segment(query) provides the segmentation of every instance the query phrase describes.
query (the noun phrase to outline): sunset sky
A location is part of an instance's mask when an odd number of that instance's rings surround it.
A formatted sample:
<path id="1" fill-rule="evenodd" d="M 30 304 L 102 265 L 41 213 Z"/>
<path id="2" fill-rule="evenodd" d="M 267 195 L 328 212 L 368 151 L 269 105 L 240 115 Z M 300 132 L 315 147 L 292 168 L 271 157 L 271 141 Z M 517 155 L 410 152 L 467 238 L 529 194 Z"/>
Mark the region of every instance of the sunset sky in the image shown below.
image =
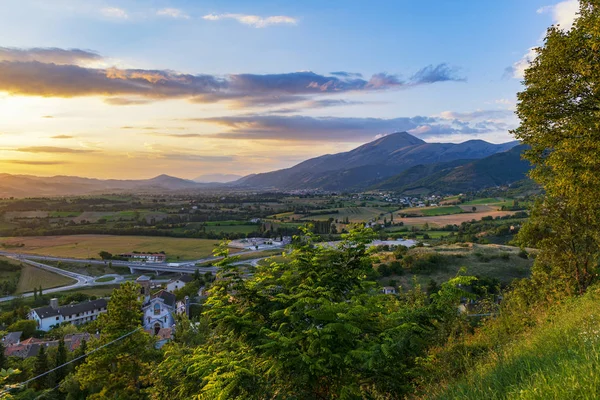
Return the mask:
<path id="1" fill-rule="evenodd" d="M 577 8 L 577 0 L 558 3 L 547 0 L 504 0 L 288 1 L 127 1 L 1 0 L 0 5 L 0 172 L 41 175 L 73 175 L 103 178 L 149 178 L 163 173 L 188 178 L 211 173 L 231 173 L 241 175 L 288 167 L 310 157 L 350 149 L 384 134 L 405 130 L 427 141 L 460 142 L 474 138 L 497 143 L 513 140 L 508 132 L 518 124 L 513 112 L 523 70 L 532 48 L 540 44 L 546 28 L 556 22 L 568 28 Z"/>

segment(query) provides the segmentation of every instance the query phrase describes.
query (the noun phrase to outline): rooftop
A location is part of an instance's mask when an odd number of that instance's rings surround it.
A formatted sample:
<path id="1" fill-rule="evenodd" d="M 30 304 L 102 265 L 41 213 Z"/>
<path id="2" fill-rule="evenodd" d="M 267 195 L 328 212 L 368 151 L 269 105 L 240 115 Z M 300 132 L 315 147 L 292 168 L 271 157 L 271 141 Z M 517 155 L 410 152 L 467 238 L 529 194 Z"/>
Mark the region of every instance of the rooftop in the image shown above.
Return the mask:
<path id="1" fill-rule="evenodd" d="M 56 309 L 50 306 L 41 307 L 31 310 L 36 313 L 41 319 L 52 317 L 60 315 L 67 316 L 103 308 L 107 306 L 107 299 L 97 299 L 76 304 L 61 306 Z"/>

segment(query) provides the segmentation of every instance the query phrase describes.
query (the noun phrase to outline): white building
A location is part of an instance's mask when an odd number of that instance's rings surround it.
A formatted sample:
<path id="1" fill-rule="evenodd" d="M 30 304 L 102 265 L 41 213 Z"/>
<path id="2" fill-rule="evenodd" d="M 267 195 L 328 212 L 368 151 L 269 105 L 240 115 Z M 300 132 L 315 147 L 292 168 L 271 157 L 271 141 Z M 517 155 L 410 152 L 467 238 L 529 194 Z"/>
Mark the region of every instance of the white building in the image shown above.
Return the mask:
<path id="1" fill-rule="evenodd" d="M 143 325 L 145 330 L 152 331 L 156 336 L 162 328 L 172 328 L 174 324 L 174 315 L 176 312 L 176 299 L 175 295 L 164 290 L 163 289 L 144 304 L 142 308 L 143 314 Z"/>
<path id="2" fill-rule="evenodd" d="M 396 294 L 397 292 L 395 287 L 389 286 L 384 286 L 382 289 L 382 293 L 385 294 Z"/>
<path id="3" fill-rule="evenodd" d="M 107 299 L 101 299 L 89 301 L 76 304 L 62 306 L 58 306 L 58 299 L 52 298 L 49 306 L 32 309 L 29 314 L 28 318 L 36 321 L 38 330 L 47 331 L 58 325 L 67 322 L 76 325 L 87 323 L 97 319 L 99 314 L 107 311 Z"/>
<path id="4" fill-rule="evenodd" d="M 193 277 L 189 275 L 181 275 L 181 276 L 169 282 L 166 286 L 166 290 L 169 292 L 174 293 L 174 291 L 182 288 L 188 283 L 193 281 Z"/>

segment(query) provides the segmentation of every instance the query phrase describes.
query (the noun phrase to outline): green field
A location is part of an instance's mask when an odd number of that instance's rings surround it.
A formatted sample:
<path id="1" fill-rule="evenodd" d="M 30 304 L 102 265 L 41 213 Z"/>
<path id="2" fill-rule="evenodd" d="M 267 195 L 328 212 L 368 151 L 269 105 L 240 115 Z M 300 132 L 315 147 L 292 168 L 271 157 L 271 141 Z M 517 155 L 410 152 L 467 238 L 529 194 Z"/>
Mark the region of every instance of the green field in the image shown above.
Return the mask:
<path id="1" fill-rule="evenodd" d="M 600 290 L 596 287 L 591 287 L 585 296 L 572 299 L 556 307 L 544 318 L 539 318 L 539 323 L 522 333 L 509 338 L 507 344 L 488 349 L 484 355 L 471 360 L 459 350 L 453 355 L 464 362 L 471 362 L 464 376 L 459 381 L 448 384 L 435 382 L 427 387 L 424 398 L 435 400 L 462 399 L 466 400 L 499 399 L 515 400 L 520 399 L 597 399 L 600 392 L 600 377 L 598 369 L 600 362 L 600 336 L 598 332 L 600 309 Z M 491 342 L 499 341 L 491 336 L 478 339 L 485 344 L 466 342 L 465 349 L 479 345 L 484 349 L 487 343 L 483 340 Z M 477 349 L 475 354 L 482 353 Z"/>
<path id="2" fill-rule="evenodd" d="M 507 201 L 507 199 L 501 198 L 483 198 L 481 199 L 477 199 L 462 203 L 462 205 L 468 205 L 495 204 L 502 203 L 506 201 Z M 511 203 L 512 205 L 512 201 L 511 199 Z"/>
<path id="3" fill-rule="evenodd" d="M 39 288 L 40 286 L 45 289 L 69 285 L 75 283 L 76 281 L 70 278 L 66 277 L 38 268 L 25 264 L 23 264 L 21 275 L 16 293 L 24 293 L 33 291 L 34 288 Z"/>
<path id="4" fill-rule="evenodd" d="M 431 207 L 421 208 L 420 211 L 423 216 L 432 216 L 449 215 L 462 213 L 464 212 L 460 207 L 456 206 L 442 206 L 440 207 Z"/>
<path id="5" fill-rule="evenodd" d="M 99 259 L 98 252 L 103 251 L 118 254 L 135 251 L 144 252 L 156 252 L 165 251 L 168 260 L 205 258 L 212 255 L 213 248 L 221 242 L 217 240 L 161 237 L 137 236 L 87 235 L 69 235 L 67 236 L 43 236 L 21 237 L 0 237 L 0 244 L 4 243 L 9 246 L 19 244 L 24 246 L 10 249 L 11 251 L 25 253 L 62 257 L 79 258 L 83 259 L 94 258 Z M 232 253 L 240 250 L 231 249 Z"/>
<path id="6" fill-rule="evenodd" d="M 312 220 L 321 221 L 325 221 L 331 218 L 341 221 L 345 220 L 346 216 L 350 222 L 366 222 L 373 219 L 377 221 L 380 217 L 383 218 L 380 214 L 389 214 L 391 210 L 381 207 L 349 207 L 345 208 L 341 208 L 331 209 L 332 213 L 304 217 L 302 220 L 307 221 Z"/>
<path id="7" fill-rule="evenodd" d="M 79 216 L 83 213 L 82 212 L 70 211 L 71 212 L 65 211 L 51 211 L 48 216 L 51 218 L 74 218 Z"/>

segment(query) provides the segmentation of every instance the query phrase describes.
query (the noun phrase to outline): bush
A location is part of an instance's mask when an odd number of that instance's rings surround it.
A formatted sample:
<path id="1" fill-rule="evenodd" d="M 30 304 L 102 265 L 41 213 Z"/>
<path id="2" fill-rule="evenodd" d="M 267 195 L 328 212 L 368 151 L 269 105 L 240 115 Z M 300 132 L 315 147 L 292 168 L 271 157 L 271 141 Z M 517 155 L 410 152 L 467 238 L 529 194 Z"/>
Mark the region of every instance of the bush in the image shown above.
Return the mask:
<path id="1" fill-rule="evenodd" d="M 10 332 L 15 332 L 22 331 L 22 338 L 25 339 L 30 337 L 34 335 L 37 329 L 37 325 L 36 321 L 32 320 L 19 320 L 12 324 L 6 330 Z"/>

